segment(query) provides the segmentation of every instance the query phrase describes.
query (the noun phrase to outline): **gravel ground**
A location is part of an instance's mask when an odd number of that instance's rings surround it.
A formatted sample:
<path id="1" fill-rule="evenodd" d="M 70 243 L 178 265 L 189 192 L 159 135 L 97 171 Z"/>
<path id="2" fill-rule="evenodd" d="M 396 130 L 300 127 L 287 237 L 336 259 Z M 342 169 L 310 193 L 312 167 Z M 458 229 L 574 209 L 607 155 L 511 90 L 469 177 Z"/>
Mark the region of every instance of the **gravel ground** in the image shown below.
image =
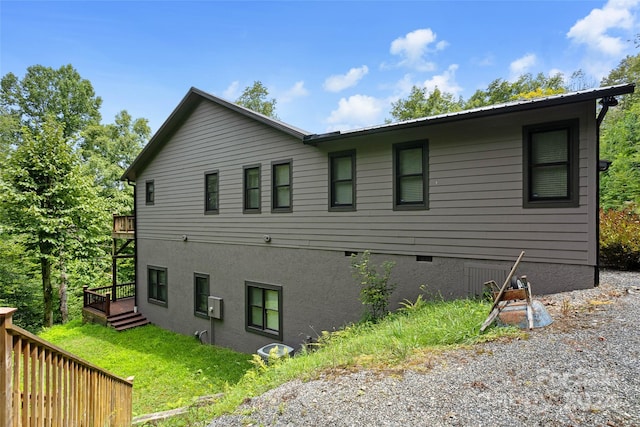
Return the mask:
<path id="1" fill-rule="evenodd" d="M 305 383 L 294 381 L 283 385 L 242 405 L 234 415 L 224 416 L 213 421 L 209 427 L 250 425 L 281 426 L 612 426 L 640 426 L 640 333 L 637 326 L 640 315 L 640 273 L 602 272 L 600 288 L 534 297 L 545 304 L 555 322 L 550 326 L 532 331 L 526 339 L 494 342 L 425 357 L 424 362 L 408 370 L 388 372 L 363 371 L 329 375 Z"/>

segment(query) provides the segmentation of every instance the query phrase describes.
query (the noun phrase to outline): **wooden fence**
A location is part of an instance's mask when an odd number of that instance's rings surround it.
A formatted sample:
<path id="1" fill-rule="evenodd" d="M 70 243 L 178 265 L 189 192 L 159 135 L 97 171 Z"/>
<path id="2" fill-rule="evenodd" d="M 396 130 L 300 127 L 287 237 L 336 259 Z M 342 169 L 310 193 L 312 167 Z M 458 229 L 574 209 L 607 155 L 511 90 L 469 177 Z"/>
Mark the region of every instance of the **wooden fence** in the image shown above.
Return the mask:
<path id="1" fill-rule="evenodd" d="M 12 317 L 16 309 L 12 308 L 0 307 L 0 355 L 2 363 L 0 367 L 0 427 L 83 427 L 130 426 L 132 418 L 132 396 L 133 378 L 122 379 L 63 350 L 12 324 Z"/>

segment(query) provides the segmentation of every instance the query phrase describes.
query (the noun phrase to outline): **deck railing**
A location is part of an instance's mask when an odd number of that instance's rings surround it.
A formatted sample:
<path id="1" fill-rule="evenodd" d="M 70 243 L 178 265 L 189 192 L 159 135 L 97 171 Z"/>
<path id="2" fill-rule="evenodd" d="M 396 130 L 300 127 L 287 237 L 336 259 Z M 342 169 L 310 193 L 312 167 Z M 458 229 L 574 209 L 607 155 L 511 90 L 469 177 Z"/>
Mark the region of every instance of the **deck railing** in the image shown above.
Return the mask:
<path id="1" fill-rule="evenodd" d="M 12 317 L 16 309 L 12 308 L 0 307 L 0 355 L 2 362 L 0 369 L 0 427 L 29 427 L 36 426 L 59 427 L 92 426 L 100 427 L 107 426 L 119 427 L 131 425 L 132 415 L 132 396 L 133 378 L 124 379 L 116 376 L 59 348 L 12 324 Z"/>
<path id="2" fill-rule="evenodd" d="M 135 216 L 131 215 L 117 215 L 113 214 L 113 233 L 135 233 Z"/>
<path id="3" fill-rule="evenodd" d="M 110 302 L 114 302 L 120 299 L 134 297 L 135 295 L 135 282 L 130 282 L 128 283 L 120 284 L 113 286 L 113 285 L 90 289 L 86 286 L 83 287 L 83 306 L 93 308 L 104 313 L 108 316 L 110 315 Z"/>

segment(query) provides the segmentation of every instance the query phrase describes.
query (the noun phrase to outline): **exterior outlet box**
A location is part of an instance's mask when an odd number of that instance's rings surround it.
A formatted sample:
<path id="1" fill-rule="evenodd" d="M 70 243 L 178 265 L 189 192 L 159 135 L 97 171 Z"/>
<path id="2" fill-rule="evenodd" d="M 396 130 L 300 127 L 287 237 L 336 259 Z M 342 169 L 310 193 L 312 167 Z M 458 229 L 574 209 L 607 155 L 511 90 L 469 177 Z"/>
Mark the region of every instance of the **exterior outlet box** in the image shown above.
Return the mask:
<path id="1" fill-rule="evenodd" d="M 212 296 L 208 296 L 208 313 L 209 317 L 216 319 L 222 319 L 222 310 L 223 302 L 222 298 Z"/>

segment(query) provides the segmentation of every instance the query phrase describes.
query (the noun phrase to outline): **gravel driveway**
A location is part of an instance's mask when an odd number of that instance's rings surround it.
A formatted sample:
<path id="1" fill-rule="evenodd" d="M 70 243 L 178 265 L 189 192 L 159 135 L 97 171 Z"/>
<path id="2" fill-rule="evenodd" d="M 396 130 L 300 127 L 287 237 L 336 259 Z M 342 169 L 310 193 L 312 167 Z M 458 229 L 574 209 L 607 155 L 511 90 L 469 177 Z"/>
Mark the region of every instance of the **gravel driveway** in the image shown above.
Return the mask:
<path id="1" fill-rule="evenodd" d="M 241 406 L 235 415 L 224 416 L 213 421 L 209 427 L 246 425 L 286 426 L 640 426 L 640 291 L 640 273 L 602 272 L 600 288 L 535 297 L 545 303 L 554 320 L 553 325 L 532 331 L 527 339 L 496 342 L 476 345 L 469 349 L 455 350 L 425 360 L 424 366 L 399 373 L 363 371 L 306 382 L 294 381 L 283 385 Z"/>

